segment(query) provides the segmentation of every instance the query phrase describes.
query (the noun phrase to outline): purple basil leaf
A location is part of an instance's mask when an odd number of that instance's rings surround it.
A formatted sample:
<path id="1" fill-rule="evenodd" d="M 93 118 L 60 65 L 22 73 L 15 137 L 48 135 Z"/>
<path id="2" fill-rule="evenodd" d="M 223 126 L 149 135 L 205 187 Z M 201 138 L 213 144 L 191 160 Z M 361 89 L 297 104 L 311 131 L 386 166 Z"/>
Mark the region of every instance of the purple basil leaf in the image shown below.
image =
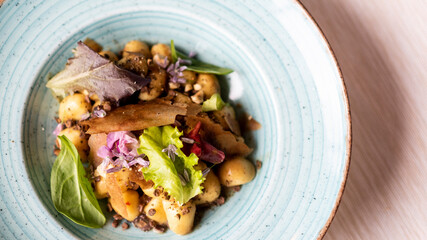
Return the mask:
<path id="1" fill-rule="evenodd" d="M 149 80 L 141 76 L 124 69 L 120 68 L 106 58 L 104 58 L 80 41 L 79 41 L 74 52 L 74 57 L 69 59 L 64 70 L 55 75 L 51 80 L 49 80 L 46 86 L 52 90 L 56 97 L 63 98 L 70 93 L 85 90 L 97 94 L 101 101 L 109 101 L 116 102 L 122 98 L 132 95 L 136 91 L 148 84 Z"/>
<path id="2" fill-rule="evenodd" d="M 201 159 L 208 162 L 216 164 L 223 162 L 225 158 L 225 156 L 224 152 L 220 151 L 210 144 L 202 140 L 201 143 L 202 153 L 200 157 L 200 159 Z"/>

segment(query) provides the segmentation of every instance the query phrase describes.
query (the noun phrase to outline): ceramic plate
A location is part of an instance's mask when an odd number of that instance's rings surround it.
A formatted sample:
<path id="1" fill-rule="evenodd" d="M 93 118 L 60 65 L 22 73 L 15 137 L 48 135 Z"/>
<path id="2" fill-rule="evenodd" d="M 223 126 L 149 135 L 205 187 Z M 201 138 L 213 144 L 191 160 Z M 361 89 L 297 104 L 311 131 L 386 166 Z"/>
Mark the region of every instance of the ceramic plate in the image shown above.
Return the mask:
<path id="1" fill-rule="evenodd" d="M 155 1 L 133 0 L 80 0 L 70 1 L 48 0 L 16 1 L 7 0 L 0 9 L 0 187 L 0 238 L 5 239 L 224 239 L 313 239 L 322 237 L 334 215 L 340 199 L 348 170 L 351 138 L 349 110 L 345 89 L 337 63 L 324 37 L 311 18 L 299 3 L 293 0 L 270 1 L 219 1 L 161 0 Z M 50 198 L 49 182 L 51 167 L 55 159 L 53 152 L 53 132 L 58 104 L 45 86 L 48 77 L 62 69 L 77 41 L 87 37 L 95 39 L 107 49 L 118 51 L 130 39 L 139 39 L 151 43 L 173 41 L 183 51 L 196 51 L 201 60 L 231 68 L 236 71 L 220 80 L 225 87 L 223 93 L 235 104 L 239 104 L 263 125 L 261 129 L 250 134 L 248 141 L 256 148 L 250 158 L 263 163 L 255 179 L 226 201 L 225 205 L 207 212 L 191 234 L 181 237 L 169 231 L 162 235 L 151 232 L 145 233 L 135 228 L 124 231 L 112 228 L 110 222 L 101 229 L 90 229 L 76 225 L 55 211 Z"/>

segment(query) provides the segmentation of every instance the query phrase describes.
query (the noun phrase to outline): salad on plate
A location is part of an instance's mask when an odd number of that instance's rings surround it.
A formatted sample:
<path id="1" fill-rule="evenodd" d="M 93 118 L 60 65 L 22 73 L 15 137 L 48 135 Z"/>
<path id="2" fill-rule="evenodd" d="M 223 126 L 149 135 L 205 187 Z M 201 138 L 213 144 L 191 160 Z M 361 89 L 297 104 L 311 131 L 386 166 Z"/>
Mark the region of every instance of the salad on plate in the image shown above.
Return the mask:
<path id="1" fill-rule="evenodd" d="M 64 69 L 48 81 L 46 85 L 60 102 L 56 120 L 58 124 L 54 132 L 57 138 L 54 152 L 57 156 L 51 171 L 51 197 L 56 210 L 76 223 L 87 227 L 98 228 L 104 226 L 107 220 L 105 211 L 114 212 L 112 225 L 116 227 L 121 223 L 124 230 L 132 225 L 145 231 L 165 232 L 168 228 L 178 235 L 191 233 L 197 212 L 207 207 L 222 205 L 225 200 L 225 190 L 231 188 L 238 192 L 241 185 L 248 183 L 255 177 L 256 168 L 248 158 L 252 151 L 242 138 L 242 131 L 258 129 L 261 125 L 248 115 L 238 118 L 232 105 L 223 101 L 217 76 L 229 74 L 233 70 L 198 61 L 192 51 L 187 55 L 176 50 L 173 41 L 168 45 L 159 43 L 149 47 L 146 43 L 136 40 L 127 42 L 120 54 L 102 50 L 102 46 L 90 38 L 79 42 L 73 51 L 74 57 L 69 59 Z M 102 209 L 99 201 L 107 201 L 106 211 Z"/>

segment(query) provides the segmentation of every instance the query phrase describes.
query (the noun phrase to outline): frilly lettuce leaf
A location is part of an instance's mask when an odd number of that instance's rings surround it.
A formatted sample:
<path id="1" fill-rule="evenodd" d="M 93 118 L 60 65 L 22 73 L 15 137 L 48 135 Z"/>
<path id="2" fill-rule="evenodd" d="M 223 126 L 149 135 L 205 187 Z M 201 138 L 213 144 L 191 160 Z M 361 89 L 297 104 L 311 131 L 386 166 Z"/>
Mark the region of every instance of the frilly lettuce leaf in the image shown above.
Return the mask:
<path id="1" fill-rule="evenodd" d="M 136 91 L 140 89 L 150 81 L 141 76 L 124 69 L 118 67 L 114 63 L 103 57 L 91 49 L 80 40 L 74 52 L 74 58 L 68 59 L 65 69 L 60 72 L 47 82 L 46 87 L 50 88 L 55 96 L 60 99 L 73 92 L 86 90 L 92 93 L 97 94 L 101 101 L 107 100 L 115 102 L 124 97 L 132 95 Z"/>
<path id="2" fill-rule="evenodd" d="M 198 162 L 198 157 L 194 154 L 187 156 L 181 150 L 183 144 L 179 138 L 183 133 L 176 128 L 172 128 L 171 126 L 164 126 L 162 127 L 153 127 L 145 129 L 143 133 L 140 137 L 140 146 L 138 149 L 138 153 L 147 155 L 150 162 L 149 167 L 141 169 L 145 179 L 154 181 L 155 187 L 159 186 L 163 187 L 166 192 L 180 204 L 184 204 L 197 195 L 203 192 L 201 185 L 204 180 L 202 171 L 193 169 Z M 171 144 L 177 147 L 174 161 L 164 152 L 161 151 Z M 182 179 L 186 174 L 188 178 L 184 183 Z M 187 174 L 184 173 L 185 170 Z"/>

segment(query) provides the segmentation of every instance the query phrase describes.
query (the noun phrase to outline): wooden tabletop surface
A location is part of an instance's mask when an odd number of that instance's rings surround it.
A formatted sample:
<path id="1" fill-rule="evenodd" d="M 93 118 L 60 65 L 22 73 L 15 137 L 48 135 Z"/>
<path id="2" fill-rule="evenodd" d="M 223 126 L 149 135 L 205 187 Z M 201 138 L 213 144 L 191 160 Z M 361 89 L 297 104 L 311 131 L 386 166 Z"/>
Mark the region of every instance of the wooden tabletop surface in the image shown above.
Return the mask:
<path id="1" fill-rule="evenodd" d="M 353 150 L 348 181 L 338 212 L 324 239 L 427 239 L 427 0 L 301 0 L 323 30 L 335 53 L 342 70 L 349 95 L 353 127 Z"/>

